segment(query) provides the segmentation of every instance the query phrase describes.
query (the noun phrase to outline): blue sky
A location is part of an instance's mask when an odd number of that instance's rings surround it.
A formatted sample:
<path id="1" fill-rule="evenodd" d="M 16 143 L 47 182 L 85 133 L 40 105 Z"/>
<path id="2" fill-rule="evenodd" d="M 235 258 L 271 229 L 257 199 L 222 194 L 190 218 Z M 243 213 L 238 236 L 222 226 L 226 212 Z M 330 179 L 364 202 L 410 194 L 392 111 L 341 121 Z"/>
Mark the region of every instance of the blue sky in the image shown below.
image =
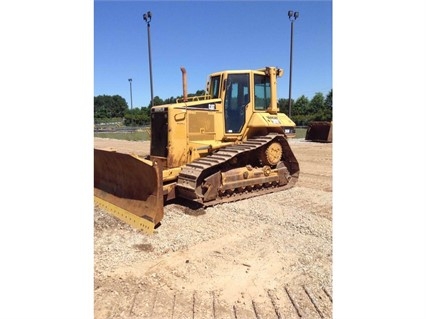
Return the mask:
<path id="1" fill-rule="evenodd" d="M 119 95 L 126 99 L 130 108 L 130 85 L 128 79 L 132 78 L 133 107 L 148 106 L 150 99 L 149 67 L 147 25 L 143 18 L 143 14 L 148 11 L 152 11 L 151 32 L 151 46 L 154 94 L 164 99 L 182 94 L 181 75 L 180 67 L 184 66 L 188 73 L 188 92 L 193 93 L 200 89 L 204 89 L 208 75 L 214 72 L 229 69 L 255 69 L 267 66 L 277 66 L 284 69 L 284 75 L 278 82 L 278 98 L 288 98 L 289 88 L 290 42 L 291 24 L 286 13 L 290 10 L 298 11 L 300 15 L 294 23 L 293 56 L 292 99 L 304 95 L 310 98 L 317 92 L 322 92 L 325 96 L 332 88 L 332 1 L 326 1 L 143 1 L 94 1 L 94 95 Z"/>

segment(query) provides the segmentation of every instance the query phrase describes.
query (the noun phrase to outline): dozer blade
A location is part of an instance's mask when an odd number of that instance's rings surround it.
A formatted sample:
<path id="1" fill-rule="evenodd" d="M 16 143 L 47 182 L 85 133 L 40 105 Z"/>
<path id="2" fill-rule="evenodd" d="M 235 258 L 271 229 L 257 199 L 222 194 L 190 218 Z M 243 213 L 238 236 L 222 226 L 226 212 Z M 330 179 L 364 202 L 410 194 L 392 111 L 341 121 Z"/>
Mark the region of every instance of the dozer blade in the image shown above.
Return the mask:
<path id="1" fill-rule="evenodd" d="M 310 123 L 306 132 L 305 139 L 306 140 L 310 140 L 316 142 L 325 142 L 327 143 L 332 142 L 332 122 L 322 121 L 315 121 Z"/>
<path id="2" fill-rule="evenodd" d="M 94 149 L 94 191 L 95 201 L 115 216 L 134 227 L 140 229 L 146 233 L 153 233 L 153 228 L 163 219 L 163 191 L 162 170 L 161 163 L 148 161 L 140 158 L 135 155 L 126 154 L 103 150 Z"/>

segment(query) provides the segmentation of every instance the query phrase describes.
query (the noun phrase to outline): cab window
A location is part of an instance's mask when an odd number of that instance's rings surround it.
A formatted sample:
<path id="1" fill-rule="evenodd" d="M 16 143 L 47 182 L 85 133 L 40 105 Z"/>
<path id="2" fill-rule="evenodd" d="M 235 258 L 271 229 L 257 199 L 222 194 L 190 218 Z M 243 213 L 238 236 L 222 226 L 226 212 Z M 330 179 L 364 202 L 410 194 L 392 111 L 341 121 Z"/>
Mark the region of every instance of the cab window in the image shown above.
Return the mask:
<path id="1" fill-rule="evenodd" d="M 266 76 L 254 74 L 254 83 L 255 97 L 254 106 L 255 110 L 259 110 L 263 111 L 267 109 L 269 107 L 271 100 L 271 93 L 270 78 Z"/>
<path id="2" fill-rule="evenodd" d="M 219 92 L 220 76 L 215 76 L 211 78 L 210 89 L 209 95 L 210 94 L 212 98 L 218 98 L 219 96 Z"/>

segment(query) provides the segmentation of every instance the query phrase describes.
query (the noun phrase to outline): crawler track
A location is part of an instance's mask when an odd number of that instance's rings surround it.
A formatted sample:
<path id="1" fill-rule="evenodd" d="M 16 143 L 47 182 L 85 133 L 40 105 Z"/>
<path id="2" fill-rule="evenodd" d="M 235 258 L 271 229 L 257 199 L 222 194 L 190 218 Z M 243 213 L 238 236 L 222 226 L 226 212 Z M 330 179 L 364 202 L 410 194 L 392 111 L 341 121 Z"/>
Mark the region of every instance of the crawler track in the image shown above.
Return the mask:
<path id="1" fill-rule="evenodd" d="M 273 133 L 264 136 L 260 136 L 252 138 L 240 144 L 226 147 L 211 155 L 196 160 L 191 163 L 184 166 L 178 178 L 177 186 L 180 196 L 202 203 L 205 206 L 212 206 L 220 203 L 236 201 L 243 199 L 287 189 L 293 187 L 297 181 L 299 174 L 299 165 L 284 135 Z M 206 200 L 204 195 L 203 184 L 210 177 L 219 172 L 223 172 L 228 170 L 248 166 L 257 166 L 262 165 L 260 157 L 260 153 L 264 147 L 274 142 L 278 142 L 282 148 L 282 157 L 280 162 L 274 169 L 280 167 L 278 170 L 286 171 L 286 183 L 280 183 L 278 179 L 270 178 L 265 178 L 262 184 L 258 180 L 254 180 L 250 185 L 250 179 L 246 180 L 243 186 L 232 189 L 227 189 L 227 191 L 218 191 L 216 198 Z"/>

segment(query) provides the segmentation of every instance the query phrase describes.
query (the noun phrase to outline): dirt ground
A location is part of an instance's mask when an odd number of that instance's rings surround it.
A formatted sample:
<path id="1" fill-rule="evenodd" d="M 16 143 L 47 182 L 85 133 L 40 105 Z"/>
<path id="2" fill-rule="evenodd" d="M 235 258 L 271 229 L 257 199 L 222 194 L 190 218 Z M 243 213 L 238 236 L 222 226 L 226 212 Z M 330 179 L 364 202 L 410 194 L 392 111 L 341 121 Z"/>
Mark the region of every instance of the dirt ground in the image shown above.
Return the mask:
<path id="1" fill-rule="evenodd" d="M 94 290 L 94 314 L 97 319 L 122 318 L 332 318 L 332 144 L 307 142 L 303 139 L 292 139 L 289 143 L 300 165 L 300 177 L 295 187 L 289 190 L 199 210 L 194 210 L 181 204 L 174 203 L 165 206 L 165 217 L 153 235 L 146 235 L 117 220 L 95 205 L 94 212 L 94 263 L 95 267 Z M 94 138 L 95 148 L 112 148 L 118 151 L 143 155 L 149 152 L 149 142 L 132 142 Z"/>

